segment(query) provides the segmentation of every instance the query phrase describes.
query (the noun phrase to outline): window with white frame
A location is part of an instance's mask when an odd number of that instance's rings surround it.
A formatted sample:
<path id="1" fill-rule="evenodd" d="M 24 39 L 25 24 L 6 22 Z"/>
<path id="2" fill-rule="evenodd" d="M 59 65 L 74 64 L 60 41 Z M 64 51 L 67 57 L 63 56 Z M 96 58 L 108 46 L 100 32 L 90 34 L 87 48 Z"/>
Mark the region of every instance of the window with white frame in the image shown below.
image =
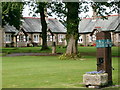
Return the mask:
<path id="1" fill-rule="evenodd" d="M 11 34 L 6 34 L 6 35 L 5 39 L 6 43 L 11 43 Z"/>
<path id="2" fill-rule="evenodd" d="M 39 36 L 40 35 L 36 34 L 34 35 L 33 36 L 33 41 L 35 42 L 39 42 Z"/>
<path id="3" fill-rule="evenodd" d="M 19 40 L 20 41 L 22 42 L 24 38 L 23 39 L 23 35 L 20 35 Z"/>
<path id="4" fill-rule="evenodd" d="M 22 35 L 18 35 L 20 36 L 17 36 L 17 41 L 21 42 L 25 42 L 26 40 L 26 36 Z"/>
<path id="5" fill-rule="evenodd" d="M 89 42 L 92 42 L 92 36 L 89 35 Z"/>
<path id="6" fill-rule="evenodd" d="M 52 35 L 48 34 L 47 37 L 47 41 L 52 41 Z"/>
<path id="7" fill-rule="evenodd" d="M 83 43 L 82 35 L 81 34 L 78 40 L 78 43 Z"/>
<path id="8" fill-rule="evenodd" d="M 27 36 L 27 42 L 29 42 L 29 36 Z"/>
<path id="9" fill-rule="evenodd" d="M 63 38 L 64 38 L 62 34 L 60 34 L 59 37 L 59 42 L 63 42 Z"/>
<path id="10" fill-rule="evenodd" d="M 92 41 L 96 41 L 96 35 L 94 35 L 96 34 L 92 35 Z"/>

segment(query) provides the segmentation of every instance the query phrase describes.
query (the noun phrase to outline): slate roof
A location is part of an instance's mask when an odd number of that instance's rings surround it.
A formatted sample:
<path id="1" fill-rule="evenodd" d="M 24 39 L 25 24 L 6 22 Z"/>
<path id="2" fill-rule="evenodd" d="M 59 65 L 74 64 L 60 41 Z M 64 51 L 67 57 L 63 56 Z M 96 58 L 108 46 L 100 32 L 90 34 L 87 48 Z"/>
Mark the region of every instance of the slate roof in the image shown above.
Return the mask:
<path id="1" fill-rule="evenodd" d="M 23 28 L 25 32 L 43 32 L 41 30 L 42 28 L 40 22 L 41 24 L 41 20 L 37 18 L 24 18 L 23 24 L 22 27 Z"/>
<path id="2" fill-rule="evenodd" d="M 41 33 L 42 32 L 41 28 L 42 30 L 41 22 L 40 18 L 30 18 L 26 17 L 25 16 L 24 21 L 22 26 L 25 32 L 37 32 Z M 64 25 L 63 25 L 58 21 L 60 20 L 47 18 L 46 21 L 48 23 L 47 26 L 49 30 L 50 28 L 51 32 L 56 33 L 66 33 L 66 27 L 65 29 Z"/>
<path id="3" fill-rule="evenodd" d="M 99 18 L 97 18 L 94 20 L 91 18 L 81 20 L 79 24 L 79 33 L 83 34 L 86 33 L 90 33 L 97 27 L 101 27 L 102 29 L 102 31 L 113 31 L 117 33 L 118 32 L 120 32 L 120 15 L 115 15 L 113 16 L 108 16 L 108 17 L 107 21 L 105 18 L 104 20 Z M 22 27 L 23 28 L 25 32 L 36 33 L 34 32 L 39 33 L 43 32 L 41 31 L 42 27 L 41 26 L 41 22 L 40 18 L 34 18 L 28 17 L 24 17 L 24 19 Z M 66 33 L 67 31 L 65 26 L 61 23 L 60 22 L 59 20 L 55 19 L 47 18 L 46 20 L 48 24 L 48 29 L 52 30 L 51 31 L 51 32 L 56 33 Z M 5 25 L 7 26 L 4 26 L 5 30 L 5 32 L 11 32 L 16 33 L 19 31 L 14 27 L 9 25 Z"/>
<path id="4" fill-rule="evenodd" d="M 24 18 L 23 22 L 22 26 L 21 26 L 26 33 L 41 33 L 42 32 L 41 28 L 42 30 L 41 22 L 40 18 L 25 17 Z M 63 33 L 67 33 L 65 32 L 67 31 L 65 27 L 62 23 L 61 24 L 59 20 L 55 19 L 51 18 L 53 19 L 49 18 L 46 18 L 46 19 L 48 30 L 49 28 L 52 33 L 60 33 L 58 34 Z M 8 32 L 15 33 L 19 31 L 14 27 L 9 25 L 5 25 L 7 26 L 4 26 L 5 32 Z"/>
<path id="5" fill-rule="evenodd" d="M 115 33 L 120 32 L 120 23 L 115 32 Z"/>
<path id="6" fill-rule="evenodd" d="M 16 33 L 16 35 L 19 31 L 13 26 L 11 26 L 7 24 L 7 25 L 4 26 L 4 28 L 5 32 L 12 33 Z"/>
<path id="7" fill-rule="evenodd" d="M 79 26 L 79 33 L 91 33 L 95 28 L 100 27 L 101 27 L 102 31 L 116 31 L 116 30 L 120 31 L 118 27 L 119 23 L 120 24 L 119 20 L 120 22 L 120 17 L 119 19 L 120 16 L 119 15 L 116 15 L 112 16 L 108 16 L 108 19 L 104 19 L 104 20 L 100 18 L 97 18 L 93 20 L 92 18 L 84 19 L 80 21 Z"/>
<path id="8" fill-rule="evenodd" d="M 67 31 L 66 27 L 61 23 L 59 23 L 61 22 L 56 19 L 48 19 L 48 30 L 49 28 L 52 32 L 57 33 L 66 33 Z"/>

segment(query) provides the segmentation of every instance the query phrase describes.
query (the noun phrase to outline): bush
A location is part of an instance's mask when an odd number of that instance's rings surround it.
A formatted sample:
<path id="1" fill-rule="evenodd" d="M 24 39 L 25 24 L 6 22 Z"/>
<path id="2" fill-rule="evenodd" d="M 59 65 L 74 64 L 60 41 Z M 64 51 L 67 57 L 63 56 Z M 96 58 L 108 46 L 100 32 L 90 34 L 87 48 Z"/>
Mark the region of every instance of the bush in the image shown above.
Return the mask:
<path id="1" fill-rule="evenodd" d="M 64 54 L 60 56 L 59 57 L 60 60 L 65 60 L 74 59 L 75 60 L 81 58 L 81 54 L 79 52 L 78 54 L 74 54 L 68 55 L 69 54 Z"/>
<path id="2" fill-rule="evenodd" d="M 67 46 L 63 46 L 63 48 L 67 48 Z"/>
<path id="3" fill-rule="evenodd" d="M 9 51 L 7 51 L 6 54 L 11 54 L 11 52 Z"/>
<path id="4" fill-rule="evenodd" d="M 80 44 L 80 46 L 85 46 L 82 44 Z"/>
<path id="5" fill-rule="evenodd" d="M 11 45 L 10 44 L 6 44 L 6 47 L 11 47 Z"/>
<path id="6" fill-rule="evenodd" d="M 29 44 L 29 47 L 33 47 L 33 44 Z"/>
<path id="7" fill-rule="evenodd" d="M 16 47 L 12 50 L 18 50 L 20 48 Z"/>

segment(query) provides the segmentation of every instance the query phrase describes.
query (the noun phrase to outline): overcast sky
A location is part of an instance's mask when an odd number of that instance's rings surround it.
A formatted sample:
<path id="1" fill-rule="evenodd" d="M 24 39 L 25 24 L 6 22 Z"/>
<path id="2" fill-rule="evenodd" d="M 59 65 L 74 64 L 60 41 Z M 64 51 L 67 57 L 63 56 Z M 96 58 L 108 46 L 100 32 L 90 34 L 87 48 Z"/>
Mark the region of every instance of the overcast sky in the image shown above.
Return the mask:
<path id="1" fill-rule="evenodd" d="M 25 7 L 23 11 L 23 17 L 33 17 L 34 11 L 31 15 L 30 12 L 32 11 L 28 10 L 31 8 L 27 5 L 25 5 Z M 88 15 L 87 18 L 91 18 L 93 14 L 92 7 L 89 6 L 89 12 L 85 13 L 83 12 L 79 14 L 79 17 L 83 17 L 82 18 L 86 16 L 87 15 Z M 61 19 L 58 17 L 53 13 L 52 13 L 52 17 L 50 16 L 47 17 L 50 18 L 54 18 Z M 37 13 L 37 17 L 40 17 L 39 13 L 38 15 Z M 108 11 L 111 9 L 107 8 L 107 12 Z M 49 11 L 49 9 L 46 10 Z M 117 13 L 112 13 L 115 14 Z"/>
<path id="2" fill-rule="evenodd" d="M 23 17 L 33 17 L 34 11 L 31 15 L 30 12 L 32 11 L 28 10 L 31 8 L 27 5 L 26 5 L 23 11 Z M 92 12 L 93 14 L 92 9 L 91 7 L 90 10 L 90 11 L 86 13 L 83 13 L 83 11 L 80 15 L 79 13 L 79 17 L 86 17 L 84 16 L 89 15 L 89 17 L 92 17 Z M 60 19 L 53 13 L 52 12 L 52 17 L 51 16 L 47 16 L 50 18 L 56 18 Z M 40 17 L 38 13 L 37 16 L 38 17 Z M 48 9 L 47 9 L 48 11 L 50 10 Z"/>

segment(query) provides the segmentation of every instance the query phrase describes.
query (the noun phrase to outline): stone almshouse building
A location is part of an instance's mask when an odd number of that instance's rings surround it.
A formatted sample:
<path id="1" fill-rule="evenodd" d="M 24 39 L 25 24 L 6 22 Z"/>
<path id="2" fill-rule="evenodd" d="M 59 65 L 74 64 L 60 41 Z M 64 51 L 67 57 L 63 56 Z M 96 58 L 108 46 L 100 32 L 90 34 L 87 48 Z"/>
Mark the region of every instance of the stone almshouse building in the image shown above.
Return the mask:
<path id="1" fill-rule="evenodd" d="M 97 18 L 92 19 L 94 18 L 88 18 L 84 19 L 81 21 L 80 22 L 79 27 L 79 31 L 80 35 L 78 43 L 81 45 L 88 46 L 95 45 L 96 43 L 96 33 L 100 31 L 104 31 L 111 32 L 112 41 L 115 46 L 120 46 L 120 21 L 119 23 L 120 19 L 120 15 L 114 15 L 110 16 L 107 16 L 108 19 L 104 19 L 104 20 L 99 17 Z"/>
<path id="2" fill-rule="evenodd" d="M 42 34 L 41 27 L 42 29 L 41 25 L 40 21 L 41 22 L 40 18 L 34 18 L 28 17 L 24 17 L 23 23 L 20 30 L 18 31 L 15 27 L 8 25 L 7 24 L 4 28 L 5 35 L 4 33 L 4 46 L 7 47 L 19 47 L 34 46 L 38 46 L 42 45 L 42 40 L 41 36 Z M 57 45 L 66 45 L 65 35 L 66 33 L 66 28 L 59 22 L 60 21 L 56 19 L 46 18 L 47 24 L 48 24 L 47 27 L 47 41 L 48 45 L 52 45 L 53 40 L 55 42 L 56 42 Z"/>
<path id="3" fill-rule="evenodd" d="M 3 43 L 1 45 L 5 47 L 12 47 L 10 46 L 17 47 L 22 47 L 33 46 L 37 46 L 42 45 L 42 41 L 41 34 L 42 36 L 41 25 L 40 21 L 41 22 L 40 18 L 38 18 L 24 17 L 24 20 L 20 30 L 18 31 L 15 27 L 8 25 L 5 26 L 2 32 L 2 35 L 0 35 L 1 36 L 3 37 Z M 104 20 L 99 17 L 97 18 L 86 18 L 81 20 L 79 24 L 79 32 L 80 36 L 78 42 L 79 45 L 86 46 L 95 46 L 96 42 L 96 33 L 100 31 L 104 31 L 111 32 L 112 41 L 115 46 L 120 46 L 120 19 L 119 17 L 120 15 L 115 15 L 111 16 L 106 16 L 108 17 L 107 21 L 105 18 Z M 66 30 L 65 26 L 60 23 L 59 20 L 56 19 L 46 18 L 47 24 L 47 42 L 49 46 L 51 46 L 53 41 L 56 42 L 56 45 L 67 45 L 66 38 Z"/>

